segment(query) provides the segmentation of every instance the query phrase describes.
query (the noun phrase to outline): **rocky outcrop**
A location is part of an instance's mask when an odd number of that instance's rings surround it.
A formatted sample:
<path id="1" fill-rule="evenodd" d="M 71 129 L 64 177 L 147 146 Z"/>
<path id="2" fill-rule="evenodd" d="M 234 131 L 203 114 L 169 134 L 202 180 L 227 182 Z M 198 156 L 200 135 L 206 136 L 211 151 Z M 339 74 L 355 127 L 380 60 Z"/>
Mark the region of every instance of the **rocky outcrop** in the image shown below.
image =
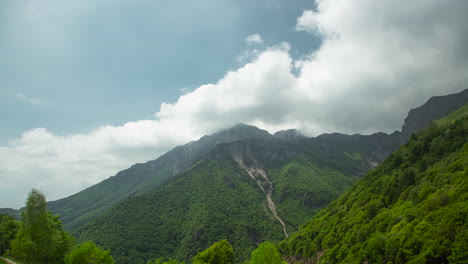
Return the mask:
<path id="1" fill-rule="evenodd" d="M 265 170 L 256 164 L 256 166 L 249 166 L 245 165 L 243 161 L 242 156 L 238 155 L 233 157 L 239 166 L 241 168 L 246 171 L 249 176 L 255 181 L 257 185 L 262 191 L 265 195 L 268 206 L 274 217 L 283 227 L 283 231 L 286 237 L 288 237 L 288 234 L 285 223 L 278 215 L 275 204 L 272 199 L 273 189 L 273 185 Z"/>
<path id="2" fill-rule="evenodd" d="M 426 103 L 419 107 L 410 110 L 404 122 L 400 136 L 400 143 L 403 144 L 408 141 L 412 134 L 416 133 L 428 127 L 432 122 L 445 116 L 451 113 L 463 105 L 468 102 L 468 89 L 458 93 L 445 96 L 436 96 L 429 99 Z"/>

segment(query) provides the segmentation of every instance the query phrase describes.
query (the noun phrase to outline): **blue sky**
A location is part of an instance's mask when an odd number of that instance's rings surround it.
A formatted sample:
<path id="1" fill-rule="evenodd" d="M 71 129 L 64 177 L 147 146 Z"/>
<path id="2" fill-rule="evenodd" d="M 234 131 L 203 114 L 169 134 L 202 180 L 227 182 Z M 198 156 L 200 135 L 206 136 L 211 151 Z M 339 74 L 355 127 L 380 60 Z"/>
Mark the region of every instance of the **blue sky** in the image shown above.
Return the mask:
<path id="1" fill-rule="evenodd" d="M 468 1 L 450 0 L 405 1 L 401 0 L 319 0 L 315 2 L 302 0 L 236 1 L 208 0 L 159 1 L 141 0 L 0 0 L 0 168 L 0 206 L 17 208 L 23 205 L 28 192 L 33 188 L 41 189 L 50 201 L 62 198 L 99 182 L 136 163 L 154 159 L 176 146 L 242 122 L 254 125 L 272 132 L 295 127 L 308 137 L 331 132 L 368 134 L 382 131 L 389 133 L 400 129 L 409 110 L 422 104 L 433 96 L 459 92 L 468 87 L 468 29 L 467 25 Z"/>
<path id="2" fill-rule="evenodd" d="M 217 81 L 230 69 L 234 69 L 243 64 L 237 59 L 248 46 L 244 39 L 251 34 L 260 34 L 264 46 L 275 45 L 285 41 L 290 44 L 292 56 L 301 56 L 318 47 L 321 38 L 294 29 L 296 18 L 302 14 L 303 10 L 313 8 L 313 2 L 302 0 L 288 1 L 284 0 L 232 1 L 209 0 L 195 1 L 68 1 L 50 0 L 44 1 L 0 0 L 1 15 L 0 68 L 0 112 L 9 114 L 2 117 L 3 128 L 0 132 L 0 143 L 4 144 L 26 130 L 37 127 L 46 127 L 57 134 L 83 133 L 102 125 L 118 125 L 128 121 L 151 118 L 162 102 L 174 102 L 185 90 L 192 90 L 203 84 Z"/>

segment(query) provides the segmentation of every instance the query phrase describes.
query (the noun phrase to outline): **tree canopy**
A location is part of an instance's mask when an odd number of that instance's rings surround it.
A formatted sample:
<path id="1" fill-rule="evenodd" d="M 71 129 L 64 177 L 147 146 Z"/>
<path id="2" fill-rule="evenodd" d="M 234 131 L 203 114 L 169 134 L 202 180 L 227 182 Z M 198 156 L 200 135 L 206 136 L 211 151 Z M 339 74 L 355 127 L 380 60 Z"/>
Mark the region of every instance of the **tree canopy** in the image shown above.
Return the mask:
<path id="1" fill-rule="evenodd" d="M 281 260 L 281 256 L 276 247 L 273 243 L 267 241 L 260 244 L 260 245 L 257 249 L 252 252 L 252 255 L 251 264 L 281 264 L 286 263 Z"/>
<path id="2" fill-rule="evenodd" d="M 88 241 L 76 247 L 70 252 L 65 256 L 65 264 L 113 264 L 114 262 L 109 250 L 103 250 L 99 248 L 92 242 Z"/>
<path id="3" fill-rule="evenodd" d="M 234 263 L 234 253 L 232 247 L 227 240 L 221 240 L 223 241 L 216 242 L 204 251 L 197 254 L 193 259 L 193 264 L 230 264 Z"/>
<path id="4" fill-rule="evenodd" d="M 15 220 L 13 216 L 8 215 L 4 214 L 0 214 L 0 255 L 2 255 L 6 253 L 11 249 L 11 242 L 15 237 L 18 231 L 19 227 L 19 222 Z"/>

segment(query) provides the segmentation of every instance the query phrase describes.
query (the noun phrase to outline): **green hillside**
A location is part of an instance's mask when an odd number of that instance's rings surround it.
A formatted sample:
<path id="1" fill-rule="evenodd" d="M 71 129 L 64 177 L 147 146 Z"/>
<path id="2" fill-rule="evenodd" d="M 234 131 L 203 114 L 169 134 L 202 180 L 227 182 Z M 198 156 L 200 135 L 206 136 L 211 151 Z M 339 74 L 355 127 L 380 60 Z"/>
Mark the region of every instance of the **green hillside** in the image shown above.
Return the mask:
<path id="1" fill-rule="evenodd" d="M 465 103 L 465 104 L 453 112 L 451 114 L 440 119 L 435 121 L 437 125 L 441 126 L 442 125 L 446 125 L 451 123 L 468 115 L 468 103 Z"/>
<path id="2" fill-rule="evenodd" d="M 281 250 L 290 263 L 466 263 L 468 257 L 468 120 L 465 107 L 434 125 L 413 137 L 410 141 L 388 157 L 386 161 L 363 178 L 346 193 L 318 214 L 287 239 L 280 243 Z"/>
<path id="3" fill-rule="evenodd" d="M 381 151 L 391 145 L 394 149 L 395 144 L 377 145 L 374 136 L 350 136 L 335 134 L 319 139 L 302 139 L 294 141 L 248 139 L 220 145 L 198 162 L 154 191 L 127 199 L 104 213 L 76 232 L 80 240 L 92 240 L 104 248 L 110 248 L 117 263 L 144 263 L 149 259 L 160 257 L 188 260 L 214 242 L 227 238 L 235 249 L 236 258 L 240 261 L 249 258 L 251 253 L 263 240 L 279 241 L 285 238 L 285 232 L 290 233 L 352 185 L 370 167 L 369 160 L 380 162 L 378 155 L 386 155 Z M 349 144 L 330 144 L 338 139 Z M 269 205 L 268 198 L 275 206 L 275 214 Z"/>
<path id="4" fill-rule="evenodd" d="M 13 216 L 15 219 L 19 220 L 21 216 L 20 215 L 20 211 L 18 210 L 13 209 L 9 208 L 0 208 L 0 214 L 4 214 Z"/>
<path id="5" fill-rule="evenodd" d="M 178 259 L 187 259 L 206 248 L 214 242 L 223 239 L 227 239 L 235 246 L 237 251 L 251 251 L 255 241 L 268 240 L 278 240 L 282 238 L 281 227 L 269 213 L 262 194 L 256 190 L 254 182 L 250 181 L 247 175 L 235 168 L 234 164 L 202 161 L 176 179 L 156 192 L 129 199 L 110 210 L 86 226 L 79 233 L 79 238 L 85 240 L 91 239 L 106 248 L 110 248 L 117 263 L 144 263 L 151 258 L 160 257 L 172 257 Z M 206 177 L 213 174 L 217 177 Z"/>
<path id="6" fill-rule="evenodd" d="M 151 191 L 167 179 L 175 175 L 190 166 L 201 157 L 205 155 L 220 143 L 233 141 L 245 138 L 267 138 L 271 136 L 265 131 L 252 126 L 240 124 L 229 129 L 221 131 L 212 135 L 202 137 L 199 141 L 190 142 L 182 146 L 178 146 L 155 160 L 149 161 L 145 163 L 136 164 L 125 170 L 121 171 L 114 176 L 107 179 L 78 193 L 56 201 L 48 202 L 48 208 L 56 214 L 60 215 L 64 225 L 67 230 L 73 231 L 82 226 L 95 217 L 108 209 L 113 205 L 129 197 Z"/>

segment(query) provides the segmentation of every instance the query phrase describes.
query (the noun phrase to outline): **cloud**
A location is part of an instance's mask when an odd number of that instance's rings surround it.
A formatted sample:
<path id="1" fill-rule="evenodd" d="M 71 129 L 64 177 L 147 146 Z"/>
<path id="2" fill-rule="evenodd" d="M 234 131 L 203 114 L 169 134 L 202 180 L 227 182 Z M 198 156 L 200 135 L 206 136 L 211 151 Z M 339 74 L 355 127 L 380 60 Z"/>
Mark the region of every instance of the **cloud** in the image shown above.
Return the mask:
<path id="1" fill-rule="evenodd" d="M 259 34 L 251 34 L 253 35 L 249 35 L 245 40 L 248 45 L 259 44 L 263 44 L 263 40 Z"/>
<path id="2" fill-rule="evenodd" d="M 156 120 L 144 120 L 135 122 L 130 122 L 120 126 L 105 126 L 85 134 L 78 134 L 66 136 L 58 136 L 43 128 L 37 128 L 25 132 L 7 146 L 0 147 L 0 183 L 3 187 L 10 186 L 9 190 L 2 190 L 2 197 L 0 206 L 21 206 L 27 194 L 33 186 L 47 193 L 49 200 L 54 200 L 78 191 L 98 182 L 135 163 L 144 161 L 162 154 L 175 145 L 183 143 L 190 140 L 173 129 L 162 126 Z M 10 193 L 15 198 L 5 199 L 2 198 Z"/>
<path id="3" fill-rule="evenodd" d="M 20 93 L 16 93 L 15 96 L 17 98 L 21 100 L 30 104 L 42 106 L 50 104 L 51 103 L 47 100 L 42 98 L 36 97 L 29 97 L 24 95 Z"/>
<path id="4" fill-rule="evenodd" d="M 319 13 L 316 12 L 312 10 L 305 10 L 302 15 L 298 18 L 297 19 L 297 25 L 296 23 L 295 29 L 299 31 L 316 32 L 320 34 L 320 32 L 323 36 L 325 32 L 321 32 L 320 31 L 320 24 L 318 20 Z"/>
<path id="5" fill-rule="evenodd" d="M 279 129 L 296 128 L 311 136 L 327 132 L 359 133 L 388 132 L 399 129 L 408 110 L 422 104 L 431 96 L 463 91 L 468 81 L 468 33 L 467 22 L 468 2 L 455 0 L 449 1 L 379 1 L 359 0 L 353 1 L 319 0 L 315 11 L 306 11 L 297 19 L 296 29 L 320 35 L 323 39 L 320 49 L 299 60 L 292 59 L 288 44 L 282 44 L 259 51 L 257 55 L 239 69 L 227 72 L 224 77 L 214 83 L 203 85 L 180 96 L 176 102 L 162 104 L 154 119 L 130 122 L 120 126 L 105 126 L 84 134 L 58 136 L 44 128 L 29 130 L 6 146 L 0 147 L 0 184 L 17 187 L 2 191 L 1 206 L 5 206 L 3 196 L 15 192 L 24 197 L 33 185 L 48 193 L 51 200 L 62 197 L 95 183 L 135 163 L 155 158 L 175 146 L 240 122 L 256 125 L 274 132 Z"/>

